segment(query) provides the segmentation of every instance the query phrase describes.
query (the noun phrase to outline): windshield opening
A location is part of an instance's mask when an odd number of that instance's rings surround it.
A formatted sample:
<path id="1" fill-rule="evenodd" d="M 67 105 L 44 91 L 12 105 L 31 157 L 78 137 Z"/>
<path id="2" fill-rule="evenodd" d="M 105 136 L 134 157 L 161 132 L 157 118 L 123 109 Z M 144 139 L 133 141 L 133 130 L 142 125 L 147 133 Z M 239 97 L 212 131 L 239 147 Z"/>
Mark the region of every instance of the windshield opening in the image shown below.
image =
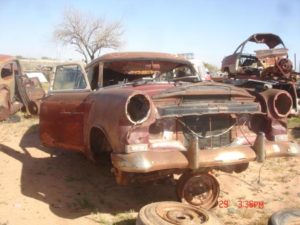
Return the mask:
<path id="1" fill-rule="evenodd" d="M 164 81 L 173 81 L 177 79 L 183 79 L 189 77 L 195 77 L 196 75 L 193 69 L 188 64 L 184 64 L 175 62 L 163 61 L 144 60 L 142 61 L 128 61 L 112 62 L 104 64 L 103 75 L 103 87 L 118 84 L 126 83 L 135 81 L 143 79 L 147 80 Z"/>

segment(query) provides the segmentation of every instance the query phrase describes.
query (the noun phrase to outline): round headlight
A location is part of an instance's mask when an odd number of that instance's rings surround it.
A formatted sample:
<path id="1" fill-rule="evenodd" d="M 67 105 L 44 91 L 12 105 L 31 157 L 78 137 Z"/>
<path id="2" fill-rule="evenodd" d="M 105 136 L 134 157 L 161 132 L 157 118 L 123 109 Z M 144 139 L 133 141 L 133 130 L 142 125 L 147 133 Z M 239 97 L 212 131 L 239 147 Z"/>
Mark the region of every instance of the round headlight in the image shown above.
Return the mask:
<path id="1" fill-rule="evenodd" d="M 293 103 L 292 100 L 292 99 L 288 93 L 284 92 L 280 93 L 278 93 L 275 97 L 274 95 L 273 106 L 274 106 L 273 108 L 276 115 L 276 116 L 280 117 L 284 117 L 288 116 L 292 108 Z"/>

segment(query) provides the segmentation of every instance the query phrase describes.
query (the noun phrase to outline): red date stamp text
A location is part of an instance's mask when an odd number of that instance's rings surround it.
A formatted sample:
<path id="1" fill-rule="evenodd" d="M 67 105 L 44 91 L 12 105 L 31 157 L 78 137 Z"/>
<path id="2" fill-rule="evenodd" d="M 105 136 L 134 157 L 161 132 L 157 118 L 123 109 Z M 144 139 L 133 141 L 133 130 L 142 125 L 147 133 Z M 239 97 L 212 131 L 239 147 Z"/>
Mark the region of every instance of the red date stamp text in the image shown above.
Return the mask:
<path id="1" fill-rule="evenodd" d="M 221 208 L 227 208 L 231 206 L 236 206 L 238 208 L 256 208 L 263 209 L 265 204 L 265 202 L 263 201 L 247 200 L 243 199 L 239 199 L 235 201 L 226 200 L 222 199 L 221 198 L 218 202 L 218 207 Z"/>

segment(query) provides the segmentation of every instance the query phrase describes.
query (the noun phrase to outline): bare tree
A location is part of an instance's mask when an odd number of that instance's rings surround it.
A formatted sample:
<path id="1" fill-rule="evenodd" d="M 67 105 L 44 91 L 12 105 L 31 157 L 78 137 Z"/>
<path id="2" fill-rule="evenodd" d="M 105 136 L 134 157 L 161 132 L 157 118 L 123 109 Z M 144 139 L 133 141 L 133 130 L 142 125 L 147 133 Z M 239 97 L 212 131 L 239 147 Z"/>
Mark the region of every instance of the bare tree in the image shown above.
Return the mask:
<path id="1" fill-rule="evenodd" d="M 77 10 L 73 9 L 69 9 L 64 11 L 62 23 L 54 30 L 54 39 L 61 42 L 65 45 L 69 44 L 74 46 L 77 52 L 84 56 L 86 63 L 92 60 L 101 53 L 101 50 L 105 48 L 110 48 L 115 49 L 121 46 L 121 37 L 123 33 L 123 25 L 119 22 L 108 22 L 101 18 L 96 18 L 90 15 L 81 13 Z"/>

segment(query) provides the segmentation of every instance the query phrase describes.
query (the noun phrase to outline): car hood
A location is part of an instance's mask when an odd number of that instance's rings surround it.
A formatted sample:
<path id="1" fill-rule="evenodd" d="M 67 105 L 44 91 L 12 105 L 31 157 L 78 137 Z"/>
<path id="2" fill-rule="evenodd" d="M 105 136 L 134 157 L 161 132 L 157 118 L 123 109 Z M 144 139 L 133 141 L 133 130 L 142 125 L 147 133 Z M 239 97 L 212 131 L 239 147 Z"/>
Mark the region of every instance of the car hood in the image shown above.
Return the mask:
<path id="1" fill-rule="evenodd" d="M 266 44 L 269 48 L 273 48 L 281 44 L 285 47 L 283 42 L 279 36 L 271 33 L 257 33 L 252 35 L 245 41 L 248 41 L 256 43 L 261 43 Z"/>
<path id="2" fill-rule="evenodd" d="M 124 103 L 129 98 L 136 95 L 145 95 L 149 100 L 152 99 L 153 109 L 157 118 L 169 118 L 213 114 L 256 114 L 261 112 L 259 103 L 255 101 L 255 97 L 249 93 L 246 89 L 239 88 L 232 85 L 212 82 L 185 83 L 161 82 L 154 82 L 136 86 L 131 84 L 123 86 L 117 86 L 103 89 L 98 91 L 98 93 L 102 92 L 101 96 L 103 100 L 114 97 L 121 98 Z M 119 106 L 121 101 L 120 100 L 118 104 Z"/>
<path id="3" fill-rule="evenodd" d="M 200 82 L 193 84 L 188 84 L 171 88 L 161 91 L 155 95 L 151 96 L 156 106 L 158 114 L 160 118 L 173 117 L 180 117 L 193 115 L 222 114 L 249 114 L 260 113 L 260 105 L 255 101 L 255 97 L 250 94 L 247 90 L 235 87 L 231 85 L 211 82 Z"/>
<path id="4" fill-rule="evenodd" d="M 177 86 L 161 91 L 158 93 L 152 96 L 153 99 L 159 99 L 176 97 L 189 96 L 209 96 L 218 98 L 218 96 L 228 96 L 228 98 L 232 98 L 233 97 L 237 98 L 250 99 L 254 99 L 254 98 L 249 92 L 244 89 L 239 88 L 232 85 L 225 84 L 212 82 L 197 82 L 199 83 L 194 83 Z"/>
<path id="5" fill-rule="evenodd" d="M 216 99 L 220 96 L 226 96 L 230 99 L 233 98 L 254 100 L 256 98 L 249 93 L 246 89 L 240 88 L 233 85 L 208 81 L 202 81 L 204 82 L 191 83 L 185 82 L 181 83 L 167 82 L 154 82 L 146 83 L 142 85 L 135 85 L 131 84 L 123 85 L 116 85 L 100 89 L 101 91 L 118 92 L 122 90 L 143 92 L 153 99 L 179 98 L 183 96 L 206 96 L 215 97 Z"/>

